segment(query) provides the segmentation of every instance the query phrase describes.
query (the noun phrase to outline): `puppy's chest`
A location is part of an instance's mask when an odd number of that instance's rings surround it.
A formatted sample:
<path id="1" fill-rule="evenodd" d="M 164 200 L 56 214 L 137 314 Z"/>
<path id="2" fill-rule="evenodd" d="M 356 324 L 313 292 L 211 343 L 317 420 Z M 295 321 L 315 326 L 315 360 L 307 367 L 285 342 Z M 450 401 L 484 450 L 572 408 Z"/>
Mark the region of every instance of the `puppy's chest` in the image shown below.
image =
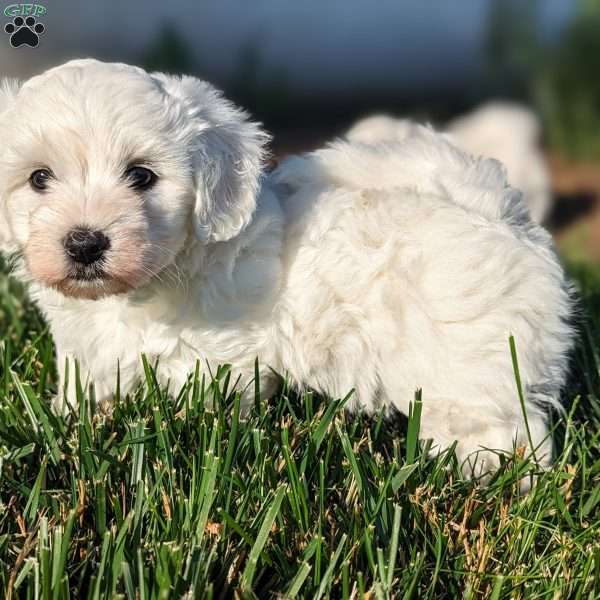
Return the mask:
<path id="1" fill-rule="evenodd" d="M 174 385 L 185 384 L 186 377 L 194 368 L 197 360 L 204 369 L 208 364 L 212 369 L 221 364 L 229 363 L 244 369 L 252 369 L 255 358 L 265 356 L 268 347 L 267 330 L 259 325 L 233 323 L 217 326 L 204 325 L 197 315 L 173 308 L 166 313 L 157 314 L 149 307 L 127 307 L 109 302 L 93 303 L 88 310 L 46 311 L 51 324 L 59 356 L 72 355 L 88 368 L 97 378 L 109 379 L 115 375 L 118 364 L 123 378 L 134 380 L 141 372 L 141 354 L 145 355 L 151 363 L 158 361 L 161 379 L 171 379 Z"/>
<path id="2" fill-rule="evenodd" d="M 151 364 L 158 362 L 158 376 L 162 383 L 171 382 L 170 389 L 178 391 L 193 371 L 198 360 L 203 373 L 209 368 L 214 374 L 218 365 L 229 364 L 234 368 L 234 381 L 240 374 L 244 381 L 253 376 L 255 359 L 259 358 L 262 367 L 280 368 L 275 355 L 276 346 L 273 342 L 273 329 L 267 317 L 217 319 L 205 315 L 199 302 L 169 302 L 162 297 L 152 301 L 142 298 L 127 303 L 120 298 L 108 298 L 93 302 L 57 302 L 56 298 L 40 294 L 38 300 L 50 322 L 56 346 L 59 369 L 63 367 L 65 358 L 78 360 L 84 372 L 89 373 L 96 385 L 97 393 L 109 393 L 114 389 L 118 369 L 123 390 L 134 388 L 143 373 L 141 354 L 145 355 Z"/>

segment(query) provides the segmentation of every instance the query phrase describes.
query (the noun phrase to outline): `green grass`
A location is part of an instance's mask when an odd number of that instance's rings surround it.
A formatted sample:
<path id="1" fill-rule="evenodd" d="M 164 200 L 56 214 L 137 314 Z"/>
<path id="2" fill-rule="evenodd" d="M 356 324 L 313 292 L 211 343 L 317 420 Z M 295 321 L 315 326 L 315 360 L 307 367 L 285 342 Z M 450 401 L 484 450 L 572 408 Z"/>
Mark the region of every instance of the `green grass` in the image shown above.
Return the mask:
<path id="1" fill-rule="evenodd" d="M 188 387 L 168 393 L 157 385 L 153 369 L 145 363 L 145 383 L 132 398 L 117 397 L 112 420 L 99 416 L 92 394 L 80 394 L 80 411 L 69 422 L 50 413 L 49 400 L 56 389 L 51 340 L 39 315 L 16 283 L 0 275 L 0 554 L 0 587 L 4 598 L 54 599 L 65 598 L 354 598 L 595 598 L 600 596 L 600 344 L 600 274 L 585 268 L 574 268 L 589 315 L 585 323 L 567 395 L 568 414 L 554 423 L 558 455 L 554 469 L 540 474 L 529 496 L 519 496 L 519 480 L 538 471 L 527 457 L 507 460 L 486 488 L 462 480 L 452 452 L 428 459 L 426 446 L 417 444 L 420 407 L 418 397 L 408 421 L 347 415 L 342 398 L 328 403 L 310 393 L 299 397 L 286 389 L 268 403 L 258 399 L 248 420 L 239 420 L 239 399 L 226 366 L 212 378 L 199 366 L 190 376 Z"/>

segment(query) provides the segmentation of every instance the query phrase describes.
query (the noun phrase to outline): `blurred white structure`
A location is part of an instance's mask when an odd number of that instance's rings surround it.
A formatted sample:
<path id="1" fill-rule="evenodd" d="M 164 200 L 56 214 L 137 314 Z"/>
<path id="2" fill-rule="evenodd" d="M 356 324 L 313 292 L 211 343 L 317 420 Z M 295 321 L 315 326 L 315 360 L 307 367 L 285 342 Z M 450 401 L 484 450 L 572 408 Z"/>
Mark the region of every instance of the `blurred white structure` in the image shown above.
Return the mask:
<path id="1" fill-rule="evenodd" d="M 346 138 L 355 141 L 371 144 L 387 140 L 401 140 L 410 136 L 418 129 L 419 124 L 413 120 L 398 118 L 383 114 L 376 114 L 364 118 L 353 124 L 346 134 Z"/>
<path id="2" fill-rule="evenodd" d="M 549 172 L 540 146 L 541 128 L 537 116 L 528 108 L 514 104 L 494 102 L 484 105 L 473 112 L 449 123 L 446 130 L 457 144 L 472 154 L 492 157 L 502 162 L 506 167 L 509 181 L 512 186 L 522 191 L 533 220 L 541 224 L 547 216 L 551 205 L 551 185 Z"/>
<path id="3" fill-rule="evenodd" d="M 510 184 L 522 192 L 532 218 L 535 222 L 540 223 L 547 217 L 551 204 L 551 192 L 550 177 L 540 145 L 540 125 L 535 113 L 526 107 L 515 104 L 500 102 L 492 102 L 482 106 L 471 113 L 453 120 L 447 125 L 445 132 L 453 143 L 472 154 L 494 158 L 505 164 Z M 416 124 L 408 120 L 395 118 L 385 115 L 373 115 L 356 123 L 346 134 L 349 139 L 370 143 L 381 141 L 402 139 L 411 135 Z"/>

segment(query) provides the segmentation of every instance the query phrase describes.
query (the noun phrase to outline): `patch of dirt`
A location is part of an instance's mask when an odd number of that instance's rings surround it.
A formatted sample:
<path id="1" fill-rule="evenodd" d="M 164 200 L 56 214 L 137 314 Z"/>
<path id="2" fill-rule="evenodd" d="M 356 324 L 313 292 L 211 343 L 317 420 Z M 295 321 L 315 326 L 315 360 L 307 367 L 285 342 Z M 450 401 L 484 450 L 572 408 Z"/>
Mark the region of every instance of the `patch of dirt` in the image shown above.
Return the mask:
<path id="1" fill-rule="evenodd" d="M 548 226 L 555 236 L 558 246 L 564 254 L 574 259 L 587 259 L 600 264 L 600 163 L 569 161 L 557 155 L 548 154 L 547 158 L 551 173 L 553 190 L 555 194 L 555 204 L 548 221 Z"/>

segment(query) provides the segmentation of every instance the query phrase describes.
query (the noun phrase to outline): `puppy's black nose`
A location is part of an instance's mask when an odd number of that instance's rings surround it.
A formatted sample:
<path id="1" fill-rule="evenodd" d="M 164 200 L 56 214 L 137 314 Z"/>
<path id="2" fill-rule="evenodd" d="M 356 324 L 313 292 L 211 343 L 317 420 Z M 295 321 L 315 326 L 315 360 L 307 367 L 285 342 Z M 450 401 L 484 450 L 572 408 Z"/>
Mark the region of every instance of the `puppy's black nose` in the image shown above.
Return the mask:
<path id="1" fill-rule="evenodd" d="M 74 261 L 85 265 L 89 265 L 99 260 L 110 245 L 109 239 L 100 231 L 94 231 L 84 228 L 78 228 L 70 231 L 66 236 L 63 243 L 67 255 Z"/>

